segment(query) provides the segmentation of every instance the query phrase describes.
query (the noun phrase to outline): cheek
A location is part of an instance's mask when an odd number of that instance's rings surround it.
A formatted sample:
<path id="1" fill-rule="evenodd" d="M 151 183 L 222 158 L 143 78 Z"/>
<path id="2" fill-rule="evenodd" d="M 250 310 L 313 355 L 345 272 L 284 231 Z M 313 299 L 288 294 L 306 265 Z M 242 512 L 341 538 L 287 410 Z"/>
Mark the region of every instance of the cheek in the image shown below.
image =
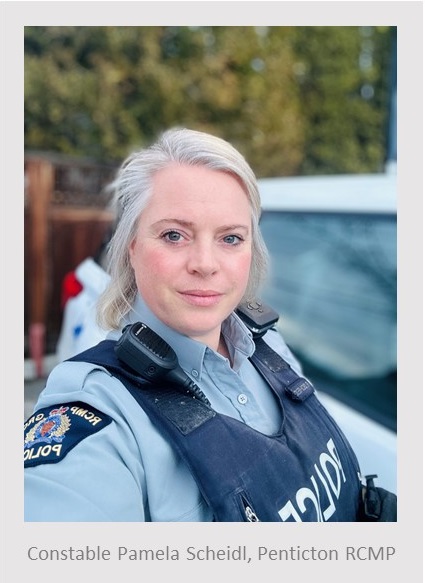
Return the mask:
<path id="1" fill-rule="evenodd" d="M 249 251 L 239 263 L 239 267 L 238 271 L 239 275 L 245 275 L 247 279 L 248 278 L 250 273 L 252 262 L 252 253 L 250 252 Z"/>
<path id="2" fill-rule="evenodd" d="M 131 265 L 135 273 L 136 279 L 138 278 L 138 275 L 143 275 L 143 279 L 147 279 L 151 275 L 155 274 L 155 277 L 172 270 L 174 263 L 168 253 L 162 249 L 157 248 L 142 244 L 136 241 L 129 249 L 129 256 Z"/>
<path id="3" fill-rule="evenodd" d="M 245 288 L 249 280 L 251 269 L 251 255 L 252 254 L 248 253 L 242 257 L 239 257 L 237 261 L 228 266 L 228 272 L 229 276 L 234 283 L 238 289 Z"/>

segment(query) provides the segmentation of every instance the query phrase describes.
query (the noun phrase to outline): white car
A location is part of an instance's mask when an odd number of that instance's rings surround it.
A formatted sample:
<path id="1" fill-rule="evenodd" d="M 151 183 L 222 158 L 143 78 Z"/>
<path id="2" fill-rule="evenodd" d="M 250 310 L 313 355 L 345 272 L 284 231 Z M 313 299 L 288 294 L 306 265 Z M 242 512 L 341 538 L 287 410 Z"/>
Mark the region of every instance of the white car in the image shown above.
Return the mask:
<path id="1" fill-rule="evenodd" d="M 278 326 L 288 344 L 301 362 L 306 376 L 313 382 L 323 403 L 333 415 L 347 436 L 356 452 L 364 474 L 378 474 L 376 485 L 397 492 L 396 385 L 397 371 L 396 346 L 396 176 L 392 171 L 383 174 L 259 179 L 263 210 L 261 229 L 271 256 L 271 272 L 261 298 L 281 314 Z M 87 258 L 74 272 L 82 290 L 67 301 L 57 351 L 58 360 L 63 360 L 95 344 L 106 336 L 95 322 L 95 303 L 107 283 L 109 275 L 91 258 Z"/>
<path id="2" fill-rule="evenodd" d="M 278 326 L 288 344 L 301 362 L 305 374 L 314 384 L 322 401 L 345 432 L 358 456 L 363 474 L 378 474 L 377 484 L 392 491 L 397 492 L 397 407 L 397 291 L 396 180 L 395 167 L 382 174 L 284 178 L 272 178 L 259 181 L 263 210 L 261 229 L 271 256 L 270 276 L 263 291 L 262 298 L 281 314 Z"/>

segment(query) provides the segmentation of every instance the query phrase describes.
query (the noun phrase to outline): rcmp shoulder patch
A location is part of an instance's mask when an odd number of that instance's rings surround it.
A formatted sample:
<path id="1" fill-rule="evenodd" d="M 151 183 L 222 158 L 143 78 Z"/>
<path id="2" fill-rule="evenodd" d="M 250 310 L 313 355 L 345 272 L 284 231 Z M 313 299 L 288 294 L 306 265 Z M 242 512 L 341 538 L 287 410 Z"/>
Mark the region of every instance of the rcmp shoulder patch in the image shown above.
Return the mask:
<path id="1" fill-rule="evenodd" d="M 41 409 L 35 412 L 24 424 L 24 467 L 29 467 L 45 463 L 56 463 L 63 459 L 74 447 L 84 439 L 102 429 L 111 423 L 112 418 L 93 407 L 83 402 L 70 402 Z"/>

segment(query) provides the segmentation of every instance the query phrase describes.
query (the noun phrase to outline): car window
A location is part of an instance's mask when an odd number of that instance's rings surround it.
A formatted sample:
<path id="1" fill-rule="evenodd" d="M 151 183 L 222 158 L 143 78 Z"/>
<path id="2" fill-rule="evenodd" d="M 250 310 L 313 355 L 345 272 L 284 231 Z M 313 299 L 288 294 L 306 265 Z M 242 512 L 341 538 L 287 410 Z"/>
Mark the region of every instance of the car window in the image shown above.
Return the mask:
<path id="1" fill-rule="evenodd" d="M 396 215 L 308 213 L 264 211 L 261 221 L 261 229 L 271 257 L 270 275 L 262 294 L 263 299 L 280 313 L 279 329 L 303 366 L 304 374 L 310 378 L 318 389 L 325 391 L 393 430 L 396 428 L 396 379 L 397 375 L 396 340 L 397 267 L 396 262 Z"/>

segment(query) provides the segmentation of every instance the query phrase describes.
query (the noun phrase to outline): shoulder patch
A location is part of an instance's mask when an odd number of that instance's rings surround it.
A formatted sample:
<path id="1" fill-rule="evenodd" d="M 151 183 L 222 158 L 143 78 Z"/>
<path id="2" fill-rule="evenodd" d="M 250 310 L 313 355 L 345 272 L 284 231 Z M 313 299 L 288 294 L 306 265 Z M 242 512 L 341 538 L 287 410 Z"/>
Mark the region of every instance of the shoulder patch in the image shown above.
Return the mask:
<path id="1" fill-rule="evenodd" d="M 99 431 L 111 423 L 112 418 L 86 403 L 80 402 L 70 402 L 41 409 L 35 412 L 24 424 L 24 467 L 30 467 L 45 463 L 56 463 L 63 459 L 77 444 L 87 437 Z"/>

